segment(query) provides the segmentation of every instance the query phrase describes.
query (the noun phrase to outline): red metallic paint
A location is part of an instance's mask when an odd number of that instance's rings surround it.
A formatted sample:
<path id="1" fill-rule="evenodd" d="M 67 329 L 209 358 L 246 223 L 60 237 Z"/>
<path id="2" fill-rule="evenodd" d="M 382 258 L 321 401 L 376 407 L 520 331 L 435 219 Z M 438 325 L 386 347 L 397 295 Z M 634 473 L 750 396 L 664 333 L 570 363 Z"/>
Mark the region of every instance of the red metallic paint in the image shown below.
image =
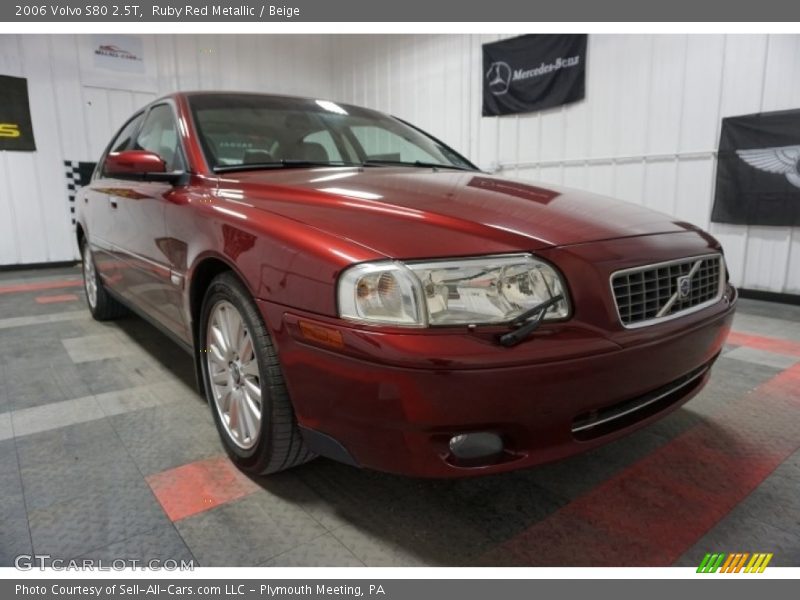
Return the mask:
<path id="1" fill-rule="evenodd" d="M 237 273 L 255 298 L 276 344 L 299 424 L 336 438 L 359 463 L 370 468 L 415 475 L 445 477 L 504 471 L 562 458 L 617 438 L 660 417 L 689 399 L 696 389 L 661 412 L 592 442 L 578 442 L 569 429 L 575 415 L 639 396 L 672 381 L 717 357 L 729 330 L 736 300 L 733 290 L 718 304 L 675 320 L 639 329 L 624 329 L 619 322 L 609 287 L 610 274 L 620 269 L 721 250 L 717 241 L 696 227 L 626 202 L 552 186 L 541 187 L 482 174 L 417 168 L 320 168 L 255 171 L 217 176 L 205 162 L 184 93 L 161 100 L 174 107 L 190 175 L 179 185 L 97 177 L 80 193 L 78 222 L 98 255 L 105 283 L 189 347 L 194 347 L 192 284 L 209 260 L 218 261 Z M 357 325 L 337 319 L 335 287 L 338 275 L 351 264 L 371 260 L 469 256 L 531 251 L 557 266 L 566 279 L 574 313 L 567 322 L 544 324 L 530 339 L 510 349 L 495 343 L 499 327 L 410 329 Z M 503 462 L 469 469 L 457 466 L 447 456 L 447 439 L 458 432 L 497 431 L 508 445 Z M 341 349 L 302 334 L 300 319 L 309 327 L 323 327 L 342 340 Z M 118 208 L 109 209 L 111 193 Z"/>
<path id="2" fill-rule="evenodd" d="M 122 152 L 111 152 L 106 159 L 106 172 L 111 175 L 120 175 L 150 173 L 164 173 L 166 170 L 164 161 L 157 154 L 150 152 L 138 150 L 131 150 Z"/>

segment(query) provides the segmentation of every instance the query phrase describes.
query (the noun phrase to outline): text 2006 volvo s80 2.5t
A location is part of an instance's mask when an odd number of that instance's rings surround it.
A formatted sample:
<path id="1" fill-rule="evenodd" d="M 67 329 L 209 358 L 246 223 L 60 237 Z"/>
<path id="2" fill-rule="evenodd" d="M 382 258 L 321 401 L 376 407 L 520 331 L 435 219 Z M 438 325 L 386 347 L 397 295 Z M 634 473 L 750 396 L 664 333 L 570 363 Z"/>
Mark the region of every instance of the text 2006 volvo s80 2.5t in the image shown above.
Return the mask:
<path id="1" fill-rule="evenodd" d="M 128 119 L 104 152 L 91 181 L 79 194 L 77 237 L 82 251 L 87 302 L 96 319 L 109 319 L 130 308 L 159 327 L 194 356 L 198 376 L 226 449 L 237 466 L 254 473 L 273 473 L 321 455 L 355 465 L 416 476 L 446 477 L 501 472 L 559 459 L 613 440 L 664 416 L 701 390 L 729 331 L 736 301 L 718 241 L 698 228 L 630 203 L 549 185 L 537 185 L 486 175 L 447 145 L 403 121 L 371 110 L 327 101 L 252 94 L 196 92 L 175 94 L 156 101 Z"/>

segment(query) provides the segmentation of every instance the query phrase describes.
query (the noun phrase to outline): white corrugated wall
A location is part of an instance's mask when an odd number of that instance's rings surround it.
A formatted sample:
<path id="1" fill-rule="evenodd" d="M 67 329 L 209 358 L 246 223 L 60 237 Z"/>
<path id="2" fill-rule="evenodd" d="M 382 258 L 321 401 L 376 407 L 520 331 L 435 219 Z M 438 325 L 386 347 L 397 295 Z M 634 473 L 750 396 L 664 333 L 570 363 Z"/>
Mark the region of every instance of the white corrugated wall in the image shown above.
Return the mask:
<path id="1" fill-rule="evenodd" d="M 307 95 L 329 95 L 332 85 L 332 40 L 323 36 L 298 35 L 222 36 L 181 35 L 137 36 L 142 41 L 144 58 L 151 65 L 152 75 L 145 84 L 135 82 L 125 73 L 92 71 L 92 36 L 56 35 L 0 35 L 0 74 L 28 78 L 31 113 L 37 147 L 37 152 L 0 152 L 0 265 L 65 261 L 77 258 L 66 190 L 64 160 L 96 161 L 112 135 L 135 110 L 160 95 L 177 90 L 206 89 L 229 89 Z"/>
<path id="2" fill-rule="evenodd" d="M 90 36 L 30 36 L 0 35 L 0 74 L 28 77 L 38 153 L 0 152 L 0 265 L 68 260 L 75 257 L 61 160 L 95 160 L 113 131 L 136 108 L 157 95 L 180 89 L 234 89 L 321 96 L 378 108 L 414 122 L 462 151 L 485 169 L 500 164 L 508 175 L 598 191 L 655 208 L 710 229 L 723 242 L 734 281 L 743 287 L 800 294 L 800 232 L 790 228 L 717 225 L 709 223 L 720 121 L 725 116 L 800 107 L 800 35 L 590 35 L 586 101 L 532 115 L 497 118 L 481 118 L 481 44 L 501 37 L 468 35 L 323 36 L 315 35 L 210 36 L 182 35 L 144 36 L 145 54 L 156 66 L 152 89 L 135 90 L 127 83 L 86 81 L 85 53 Z"/>
<path id="3" fill-rule="evenodd" d="M 786 227 L 749 227 L 710 224 L 717 147 L 721 117 L 800 107 L 800 35 L 590 35 L 586 99 L 573 105 L 529 115 L 494 118 L 481 118 L 481 44 L 501 38 L 496 35 L 420 35 L 416 36 L 356 36 L 336 38 L 335 98 L 384 110 L 415 123 L 459 149 L 485 169 L 501 165 L 507 175 L 589 189 L 648 206 L 709 229 L 723 242 L 734 282 L 746 288 L 800 294 L 800 231 Z"/>

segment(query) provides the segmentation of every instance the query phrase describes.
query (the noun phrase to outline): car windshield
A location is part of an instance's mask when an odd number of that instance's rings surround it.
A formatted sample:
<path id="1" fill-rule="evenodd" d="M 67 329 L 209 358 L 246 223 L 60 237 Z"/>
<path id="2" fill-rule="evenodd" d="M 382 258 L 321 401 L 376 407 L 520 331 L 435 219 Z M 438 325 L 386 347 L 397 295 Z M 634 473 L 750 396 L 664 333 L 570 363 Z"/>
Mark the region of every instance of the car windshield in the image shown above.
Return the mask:
<path id="1" fill-rule="evenodd" d="M 401 165 L 475 170 L 471 163 L 447 146 L 399 120 L 371 110 L 319 100 L 243 94 L 196 94 L 188 98 L 202 147 L 208 162 L 215 171 L 284 167 L 355 165 Z"/>

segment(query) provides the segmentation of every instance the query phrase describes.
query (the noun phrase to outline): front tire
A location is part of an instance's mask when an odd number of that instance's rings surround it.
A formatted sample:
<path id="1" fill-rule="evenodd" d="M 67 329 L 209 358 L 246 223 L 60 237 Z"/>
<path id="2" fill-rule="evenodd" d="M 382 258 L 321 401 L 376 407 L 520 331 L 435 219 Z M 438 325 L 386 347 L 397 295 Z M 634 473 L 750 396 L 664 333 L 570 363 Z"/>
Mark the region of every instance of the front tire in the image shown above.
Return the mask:
<path id="1" fill-rule="evenodd" d="M 96 268 L 88 240 L 83 242 L 82 251 L 84 289 L 89 309 L 94 319 L 100 321 L 112 320 L 125 315 L 127 311 L 125 307 L 109 295 L 103 285 Z"/>
<path id="2" fill-rule="evenodd" d="M 199 332 L 199 350 L 205 393 L 226 451 L 236 465 L 247 472 L 260 475 L 277 472 L 306 462 L 314 457 L 305 445 L 297 424 L 274 345 L 256 306 L 247 290 L 233 273 L 222 273 L 211 282 L 202 305 Z"/>

